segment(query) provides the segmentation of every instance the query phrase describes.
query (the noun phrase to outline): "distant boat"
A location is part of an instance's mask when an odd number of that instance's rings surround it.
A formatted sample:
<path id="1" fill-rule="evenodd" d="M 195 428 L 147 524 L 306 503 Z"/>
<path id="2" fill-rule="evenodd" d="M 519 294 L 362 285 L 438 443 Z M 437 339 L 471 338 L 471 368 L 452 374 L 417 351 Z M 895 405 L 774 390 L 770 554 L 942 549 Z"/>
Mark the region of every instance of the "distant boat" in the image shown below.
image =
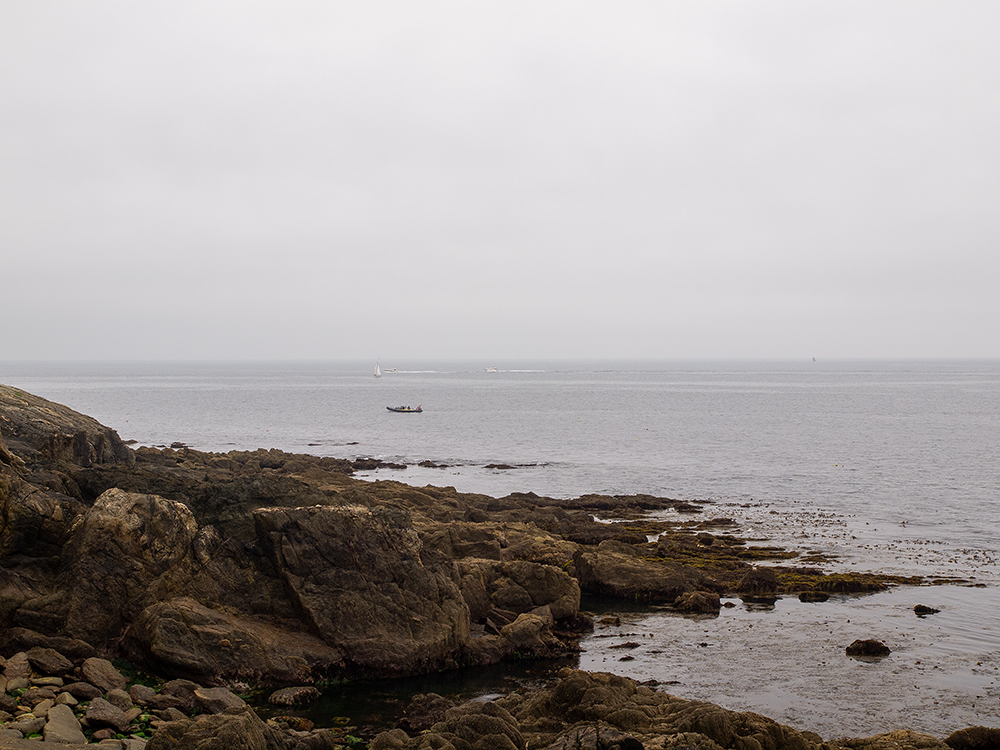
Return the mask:
<path id="1" fill-rule="evenodd" d="M 375 367 L 374 376 L 376 378 L 380 378 L 382 375 L 380 367 L 378 362 L 377 362 Z"/>
<path id="2" fill-rule="evenodd" d="M 418 407 L 402 406 L 393 407 L 387 406 L 386 409 L 392 412 L 403 413 L 419 413 L 423 411 L 421 405 L 416 406 Z"/>
<path id="3" fill-rule="evenodd" d="M 394 367 L 393 368 L 389 368 L 384 371 L 387 373 L 397 373 L 398 369 Z"/>
<path id="4" fill-rule="evenodd" d="M 492 373 L 498 372 L 498 368 L 496 367 L 487 367 L 486 369 L 485 367 L 485 372 Z"/>

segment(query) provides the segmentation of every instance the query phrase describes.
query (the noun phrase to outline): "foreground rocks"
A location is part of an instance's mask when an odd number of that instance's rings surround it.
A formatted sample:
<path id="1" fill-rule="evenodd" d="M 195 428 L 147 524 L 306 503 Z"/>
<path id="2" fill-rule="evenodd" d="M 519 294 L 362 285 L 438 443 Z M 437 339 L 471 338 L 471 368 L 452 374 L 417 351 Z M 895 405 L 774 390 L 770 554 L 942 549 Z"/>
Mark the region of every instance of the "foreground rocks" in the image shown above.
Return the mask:
<path id="1" fill-rule="evenodd" d="M 161 681 L 155 688 L 141 683 L 131 683 L 110 661 L 97 657 L 72 660 L 53 649 L 39 646 L 0 659 L 0 748 L 12 741 L 25 739 L 73 745 L 94 744 L 133 750 L 149 747 L 196 747 L 198 738 L 213 737 L 214 748 L 331 748 L 341 745 L 343 732 L 326 729 L 291 732 L 277 721 L 262 722 L 241 698 L 225 687 L 207 688 L 186 680 Z M 314 688 L 302 687 L 291 695 L 316 697 Z"/>
<path id="2" fill-rule="evenodd" d="M 583 592 L 665 604 L 683 612 L 712 616 L 724 595 L 765 598 L 794 593 L 817 600 L 830 592 L 870 592 L 906 580 L 884 576 L 837 576 L 788 564 L 795 551 L 747 546 L 728 519 L 705 517 L 705 506 L 649 496 L 586 496 L 566 501 L 519 493 L 498 499 L 440 488 L 354 480 L 352 462 L 265 450 L 212 455 L 185 448 L 129 450 L 113 431 L 85 416 L 7 386 L 0 386 L 0 650 L 5 681 L 0 694 L 4 731 L 73 742 L 81 737 L 139 744 L 155 733 L 149 747 L 333 747 L 343 739 L 334 732 L 263 722 L 233 693 L 237 686 L 295 687 L 300 697 L 325 680 L 388 677 L 569 653 L 592 622 L 579 608 Z M 680 721 L 677 699 L 609 678 L 566 673 L 555 692 L 447 710 L 440 721 L 433 708 L 435 740 L 391 733 L 375 744 L 410 748 L 615 747 L 811 747 L 819 740 L 759 718 L 735 718 L 714 707 L 695 709 L 714 719 Z M 155 686 L 129 683 L 110 661 L 123 657 L 159 679 Z M 673 520 L 649 521 L 648 510 L 676 510 Z M 620 517 L 621 523 L 597 523 L 594 515 Z"/>
<path id="3" fill-rule="evenodd" d="M 466 750 L 661 750 L 669 748 L 703 748 L 707 750 L 837 750 L 841 748 L 953 750 L 961 748 L 986 747 L 1000 735 L 1000 731 L 983 728 L 964 729 L 943 741 L 931 736 L 908 731 L 899 731 L 862 739 L 823 741 L 817 734 L 801 732 L 754 713 L 729 711 L 709 703 L 685 700 L 614 675 L 564 669 L 550 686 L 535 691 L 516 693 L 490 703 L 470 703 L 445 709 L 430 727 L 404 725 L 376 736 L 370 743 L 371 750 L 426 750 L 433 747 Z M 419 697 L 423 705 L 433 705 L 428 696 Z"/>

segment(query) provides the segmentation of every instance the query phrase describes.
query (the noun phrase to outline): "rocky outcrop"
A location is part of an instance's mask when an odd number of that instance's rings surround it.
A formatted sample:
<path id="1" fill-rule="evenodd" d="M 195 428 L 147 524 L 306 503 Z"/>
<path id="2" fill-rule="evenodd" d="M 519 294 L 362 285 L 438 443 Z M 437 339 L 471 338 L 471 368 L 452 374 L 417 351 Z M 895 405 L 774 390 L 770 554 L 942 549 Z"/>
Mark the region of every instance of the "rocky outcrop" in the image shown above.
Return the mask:
<path id="1" fill-rule="evenodd" d="M 469 637 L 469 616 L 453 566 L 424 565 L 420 557 L 421 543 L 407 511 L 396 508 L 348 506 L 259 510 L 255 515 L 259 540 L 284 581 L 296 612 L 323 641 L 342 650 L 349 662 L 362 673 L 399 673 L 443 666 Z"/>
<path id="2" fill-rule="evenodd" d="M 103 494 L 82 518 L 65 549 L 64 569 L 59 581 L 67 596 L 65 633 L 103 648 L 120 637 L 127 624 L 134 620 L 148 600 L 150 587 L 161 576 L 189 559 L 197 528 L 192 514 L 186 506 L 152 495 L 136 495 L 113 489 Z"/>
<path id="3" fill-rule="evenodd" d="M 735 750 L 818 750 L 822 745 L 819 736 L 802 733 L 755 714 L 728 711 L 712 704 L 679 699 L 622 677 L 564 669 L 554 684 L 533 692 L 512 694 L 491 704 L 468 704 L 446 711 L 445 718 L 413 738 L 398 729 L 378 735 L 371 743 L 372 750 L 414 750 L 451 745 L 458 750 L 486 750 L 490 748 L 548 748 L 562 750 L 581 748 L 633 750 L 680 747 L 731 748 Z"/>
<path id="4" fill-rule="evenodd" d="M 672 602 L 682 595 L 694 591 L 710 591 L 718 586 L 702 572 L 689 566 L 678 565 L 662 559 L 643 556 L 636 547 L 619 542 L 608 540 L 600 543 L 596 549 L 581 549 L 574 558 L 577 575 L 583 590 L 593 593 L 641 601 L 667 601 Z"/>
<path id="5" fill-rule="evenodd" d="M 23 460 L 26 456 L 66 462 L 86 467 L 98 464 L 115 463 L 134 464 L 134 454 L 123 442 L 114 430 L 104 426 L 92 418 L 78 413 L 67 407 L 11 387 L 0 385 L 0 434 L 6 442 L 8 448 Z M 0 460 L 7 451 L 0 449 Z"/>
<path id="6" fill-rule="evenodd" d="M 148 748 L 249 747 L 307 750 L 342 746 L 345 738 L 292 715 L 263 723 L 227 686 L 239 681 L 297 687 L 278 695 L 285 706 L 316 697 L 323 678 L 407 674 L 444 667 L 559 654 L 572 647 L 571 628 L 580 624 L 580 591 L 665 603 L 694 614 L 718 612 L 720 593 L 766 598 L 788 593 L 870 591 L 885 587 L 885 576 L 823 576 L 818 570 L 759 565 L 795 556 L 793 552 L 748 546 L 733 535 L 729 519 L 648 521 L 646 511 L 668 508 L 698 516 L 703 508 L 662 498 L 589 496 L 564 501 L 523 492 L 497 499 L 441 488 L 352 481 L 350 462 L 265 450 L 217 455 L 185 449 L 127 449 L 113 431 L 67 408 L 0 386 L 0 719 L 0 737 L 36 734 L 62 742 L 155 731 Z M 996 745 L 996 729 L 974 728 L 953 734 L 946 742 L 908 731 L 830 743 L 762 717 L 668 695 L 624 678 L 566 669 L 552 685 L 497 700 L 456 706 L 439 696 L 427 696 L 391 731 L 374 738 L 372 750 L 656 750 L 682 747 L 745 750 L 868 748 L 974 749 Z M 154 687 L 129 683 L 108 659 L 122 655 L 169 681 Z M 620 523 L 596 523 L 593 514 L 629 519 Z"/>
<path id="7" fill-rule="evenodd" d="M 815 733 L 799 731 L 752 712 L 731 711 L 709 703 L 682 699 L 615 675 L 563 669 L 555 681 L 539 690 L 514 693 L 489 704 L 470 703 L 450 708 L 421 695 L 422 702 L 438 707 L 433 724 L 400 722 L 395 729 L 378 734 L 370 743 L 371 750 L 425 750 L 429 748 L 454 748 L 458 750 L 664 750 L 690 748 L 714 750 L 950 750 L 992 747 L 999 730 L 975 727 L 951 735 L 946 742 L 925 734 L 902 730 L 860 739 L 845 739 L 825 742 Z M 412 713 L 421 714 L 419 705 Z"/>

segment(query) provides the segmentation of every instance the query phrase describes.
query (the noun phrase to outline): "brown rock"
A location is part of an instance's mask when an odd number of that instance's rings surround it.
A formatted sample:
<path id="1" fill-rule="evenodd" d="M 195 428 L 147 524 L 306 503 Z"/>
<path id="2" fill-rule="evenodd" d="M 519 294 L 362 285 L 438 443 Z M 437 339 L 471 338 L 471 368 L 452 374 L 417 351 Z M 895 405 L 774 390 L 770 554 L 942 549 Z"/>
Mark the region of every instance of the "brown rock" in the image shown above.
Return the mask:
<path id="1" fill-rule="evenodd" d="M 677 609 L 686 612 L 695 613 L 718 614 L 721 608 L 721 600 L 719 594 L 712 592 L 697 591 L 688 593 L 682 595 L 675 600 L 674 605 Z"/>
<path id="2" fill-rule="evenodd" d="M 1000 728 L 990 728 L 983 726 L 975 726 L 953 732 L 944 742 L 953 750 L 995 750 L 1000 747 Z"/>
<path id="3" fill-rule="evenodd" d="M 26 652 L 18 652 L 7 658 L 4 667 L 4 675 L 8 681 L 20 678 L 29 678 L 31 674 L 31 666 Z"/>
<path id="4" fill-rule="evenodd" d="M 736 592 L 752 596 L 774 596 L 778 588 L 778 582 L 773 569 L 766 568 L 754 568 L 748 571 L 737 584 Z"/>
<path id="5" fill-rule="evenodd" d="M 153 688 L 140 684 L 133 684 L 129 689 L 129 697 L 133 703 L 144 706 L 156 696 L 156 692 Z"/>
<path id="6" fill-rule="evenodd" d="M 85 515 L 64 553 L 71 562 L 60 578 L 68 594 L 66 630 L 76 637 L 97 645 L 116 641 L 129 621 L 136 617 L 150 597 L 149 590 L 155 580 L 186 560 L 197 529 L 192 513 L 182 504 L 153 495 L 128 493 L 112 488 L 101 495 Z"/>
<path id="7" fill-rule="evenodd" d="M 103 695 L 105 691 L 87 682 L 76 682 L 65 686 L 62 691 L 71 695 L 76 699 L 80 701 L 88 701 Z"/>
<path id="8" fill-rule="evenodd" d="M 424 564 L 420 556 L 421 544 L 407 511 L 382 507 L 371 509 L 354 506 L 316 507 L 262 509 L 255 512 L 258 535 L 296 600 L 296 606 L 326 643 L 343 651 L 357 668 L 384 675 L 412 672 L 420 665 L 441 665 L 454 658 L 469 637 L 469 616 L 451 565 Z"/>
<path id="9" fill-rule="evenodd" d="M 641 557 L 633 546 L 616 541 L 608 540 L 600 543 L 595 550 L 581 550 L 575 554 L 574 563 L 582 589 L 587 592 L 642 601 L 673 601 L 684 593 L 705 588 L 706 576 L 698 570 L 666 561 Z"/>
<path id="10" fill-rule="evenodd" d="M 121 440 L 115 431 L 102 425 L 92 418 L 78 413 L 67 407 L 9 386 L 0 385 L 0 411 L 3 415 L 0 425 L 0 434 L 6 442 L 6 448 L 0 451 L 0 456 L 8 456 L 12 453 L 30 462 L 43 458 L 86 466 L 108 463 L 119 463 L 130 465 L 134 462 L 134 454 Z M 7 458 L 0 458 L 5 463 L 13 463 Z"/>
<path id="11" fill-rule="evenodd" d="M 81 669 L 83 677 L 91 684 L 99 688 L 104 692 L 116 689 L 125 689 L 127 685 L 127 680 L 108 660 L 98 657 L 91 657 L 83 662 Z M 75 697 L 81 697 L 74 693 Z"/>
<path id="12" fill-rule="evenodd" d="M 129 693 L 121 689 L 118 688 L 108 691 L 105 697 L 107 701 L 111 703 L 124 712 L 128 712 L 133 706 L 133 702 Z"/>
<path id="13" fill-rule="evenodd" d="M 455 702 L 435 693 L 419 694 L 413 696 L 403 715 L 396 723 L 396 727 L 412 734 L 418 734 L 429 729 L 435 724 L 444 720 L 446 711 L 455 706 Z"/>
<path id="14" fill-rule="evenodd" d="M 846 655 L 854 657 L 880 658 L 890 655 L 891 649 L 882 642 L 875 639 L 859 639 L 852 642 L 846 649 Z"/>
<path id="15" fill-rule="evenodd" d="M 248 707 L 240 709 L 229 709 L 226 713 L 202 715 L 196 718 L 166 723 L 160 726 L 144 750 L 187 750 L 192 747 L 201 750 L 268 750 L 286 747 L 281 731 L 267 725 Z"/>
<path id="16" fill-rule="evenodd" d="M 43 729 L 43 737 L 46 742 L 53 742 L 71 745 L 85 745 L 87 740 L 83 733 L 79 722 L 68 705 L 56 705 L 48 710 L 45 725 Z"/>
<path id="17" fill-rule="evenodd" d="M 245 701 L 225 687 L 216 688 L 197 688 L 194 692 L 195 701 L 200 708 L 209 713 L 216 714 L 221 713 L 228 709 L 246 707 Z"/>
<path id="18" fill-rule="evenodd" d="M 120 732 L 124 732 L 130 725 L 124 711 L 102 698 L 95 698 L 90 701 L 86 714 L 87 722 L 93 727 L 100 727 L 109 726 Z"/>
<path id="19" fill-rule="evenodd" d="M 217 684 L 223 678 L 258 680 L 263 675 L 276 682 L 299 683 L 316 679 L 314 672 L 334 672 L 344 667 L 342 653 L 311 634 L 284 629 L 252 618 L 241 618 L 209 608 L 185 597 L 155 604 L 144 610 L 126 633 L 123 643 L 126 654 L 135 661 L 146 664 L 154 673 L 192 678 L 207 684 Z M 160 699 L 150 706 L 166 707 Z"/>
<path id="20" fill-rule="evenodd" d="M 73 663 L 54 649 L 37 646 L 30 649 L 27 653 L 28 660 L 37 672 L 43 675 L 63 675 L 73 671 Z"/>

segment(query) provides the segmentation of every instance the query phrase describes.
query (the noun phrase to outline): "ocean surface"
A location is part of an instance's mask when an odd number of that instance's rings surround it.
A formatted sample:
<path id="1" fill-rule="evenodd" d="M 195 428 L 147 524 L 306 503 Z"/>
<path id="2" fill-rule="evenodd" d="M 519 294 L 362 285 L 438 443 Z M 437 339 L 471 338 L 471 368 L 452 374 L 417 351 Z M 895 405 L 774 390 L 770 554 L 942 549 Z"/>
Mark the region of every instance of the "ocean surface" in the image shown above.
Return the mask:
<path id="1" fill-rule="evenodd" d="M 946 585 L 897 588 L 885 594 L 806 605 L 788 598 L 765 610 L 737 603 L 710 620 L 678 617 L 653 607 L 620 613 L 622 626 L 601 629 L 585 642 L 579 666 L 663 681 L 676 694 L 755 711 L 829 738 L 907 727 L 941 736 L 971 724 L 1000 724 L 1000 361 L 381 362 L 382 377 L 373 377 L 375 362 L 226 363 L 0 363 L 0 380 L 92 416 L 140 445 L 168 445 L 178 442 L 203 451 L 266 448 L 347 458 L 370 456 L 412 465 L 405 470 L 382 470 L 363 477 L 448 486 L 495 496 L 531 491 L 551 497 L 642 493 L 708 502 L 705 513 L 737 520 L 745 537 L 834 556 L 828 570 L 879 570 L 953 582 Z M 891 657 L 873 664 L 844 657 L 844 646 L 859 637 L 878 637 L 894 648 Z M 616 637 L 641 643 L 623 662 Z M 385 406 L 420 404 L 421 414 L 391 413 Z M 920 619 L 911 609 L 918 602 L 942 610 Z M 425 460 L 444 468 L 414 467 Z"/>

